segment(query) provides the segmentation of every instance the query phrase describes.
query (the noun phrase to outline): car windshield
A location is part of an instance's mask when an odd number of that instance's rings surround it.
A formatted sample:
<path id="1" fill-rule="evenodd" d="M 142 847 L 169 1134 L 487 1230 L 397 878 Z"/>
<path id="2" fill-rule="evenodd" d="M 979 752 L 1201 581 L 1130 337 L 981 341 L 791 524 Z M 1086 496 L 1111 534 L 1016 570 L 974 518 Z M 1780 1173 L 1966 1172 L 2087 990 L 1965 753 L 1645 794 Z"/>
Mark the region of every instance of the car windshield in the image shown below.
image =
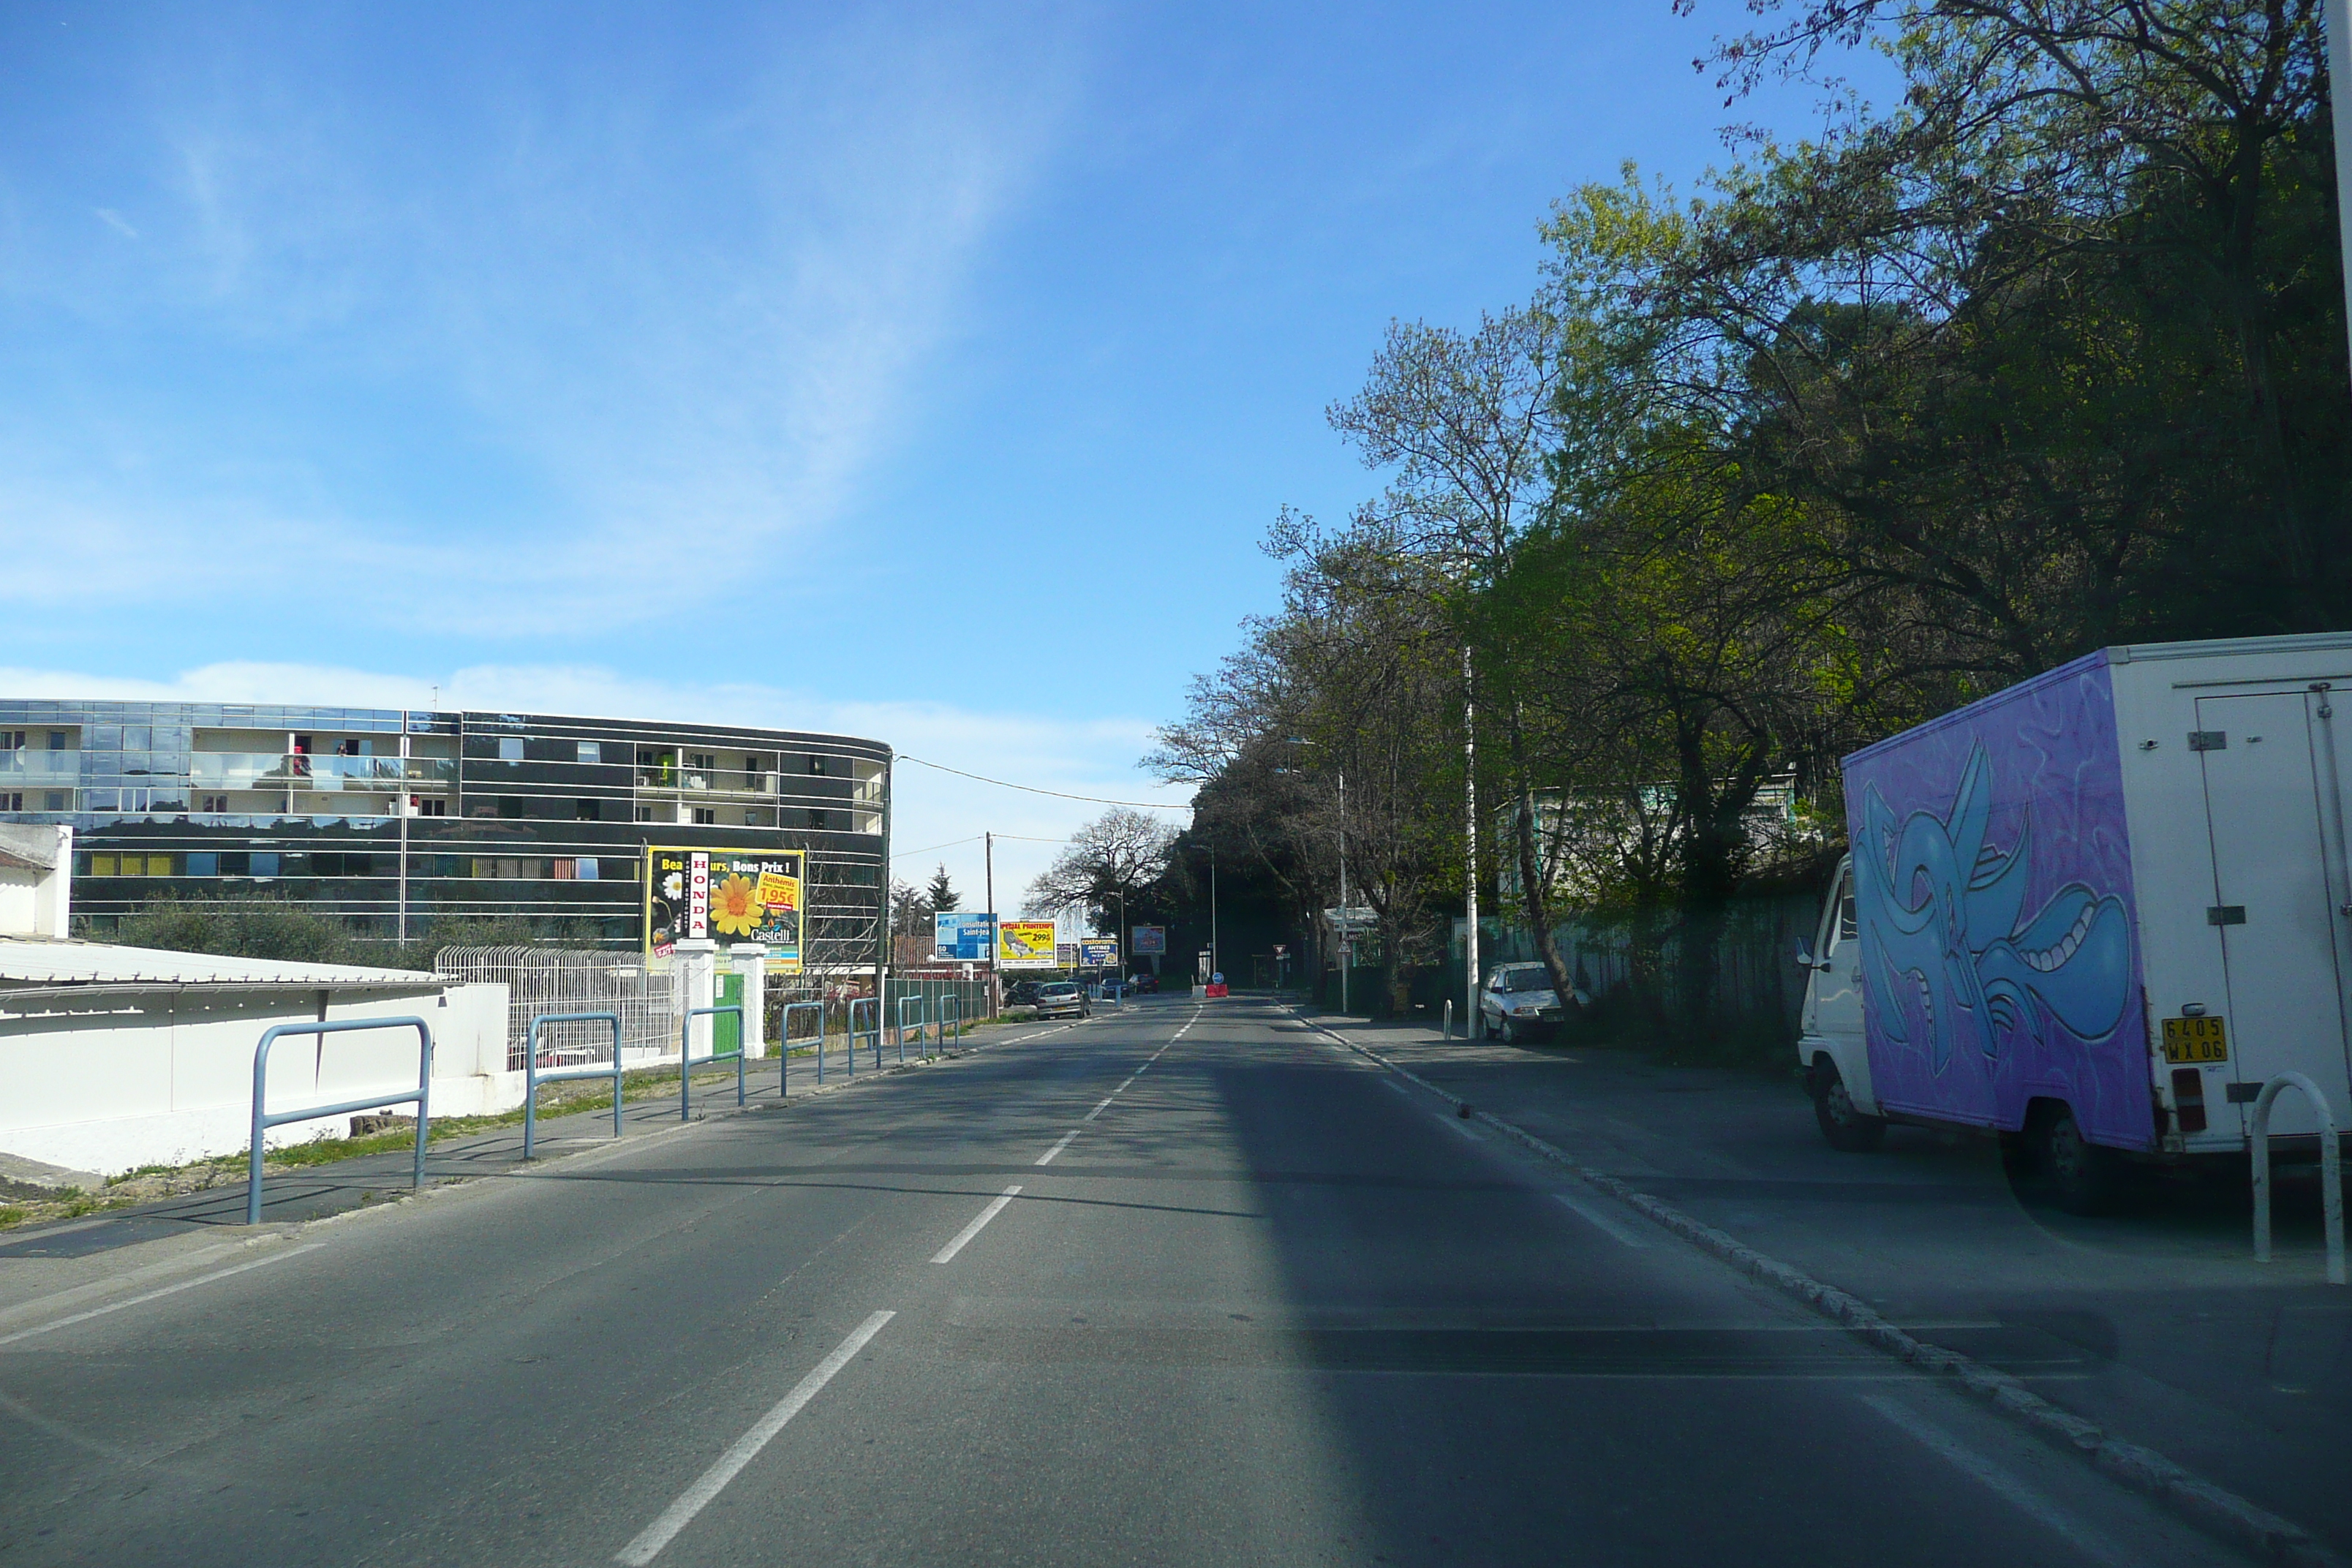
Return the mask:
<path id="1" fill-rule="evenodd" d="M 1065 998 L 1076 995 L 1079 990 L 1076 984 L 1068 983 L 1059 983 L 1041 987 L 1038 994 L 1041 998 Z"/>
<path id="2" fill-rule="evenodd" d="M 1498 973 L 1495 989 L 1505 992 L 1529 992 L 1548 990 L 1552 986 L 1547 972 L 1539 966 L 1528 968 L 1505 970 Z"/>

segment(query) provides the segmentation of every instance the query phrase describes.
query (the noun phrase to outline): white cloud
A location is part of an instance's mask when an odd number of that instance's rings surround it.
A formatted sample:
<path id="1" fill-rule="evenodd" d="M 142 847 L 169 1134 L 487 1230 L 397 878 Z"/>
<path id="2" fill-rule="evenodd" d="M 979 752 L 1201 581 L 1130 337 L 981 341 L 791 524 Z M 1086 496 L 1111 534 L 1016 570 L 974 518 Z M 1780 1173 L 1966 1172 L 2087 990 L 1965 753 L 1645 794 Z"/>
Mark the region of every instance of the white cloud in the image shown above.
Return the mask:
<path id="1" fill-rule="evenodd" d="M 100 207 L 92 209 L 96 216 L 110 227 L 126 237 L 136 239 L 142 237 L 139 230 L 133 226 L 118 212 L 110 208 Z"/>
<path id="2" fill-rule="evenodd" d="M 1159 785 L 1133 766 L 1151 742 L 1152 724 L 1132 717 L 1071 720 L 931 702 L 840 702 L 756 684 L 702 684 L 625 675 L 593 666 L 477 666 L 434 678 L 343 667 L 247 661 L 208 664 L 161 680 L 0 666 L 0 692 L 21 699 L 299 704 L 487 710 L 779 728 L 860 736 L 967 772 L 1070 795 L 1184 805 L 1191 788 Z M 981 909 L 984 878 L 982 833 L 996 831 L 995 881 L 999 909 L 1013 911 L 1028 881 L 1049 864 L 1062 839 L 1108 807 L 983 784 L 902 761 L 894 776 L 893 846 L 898 877 L 920 884 L 943 862 L 969 909 Z"/>

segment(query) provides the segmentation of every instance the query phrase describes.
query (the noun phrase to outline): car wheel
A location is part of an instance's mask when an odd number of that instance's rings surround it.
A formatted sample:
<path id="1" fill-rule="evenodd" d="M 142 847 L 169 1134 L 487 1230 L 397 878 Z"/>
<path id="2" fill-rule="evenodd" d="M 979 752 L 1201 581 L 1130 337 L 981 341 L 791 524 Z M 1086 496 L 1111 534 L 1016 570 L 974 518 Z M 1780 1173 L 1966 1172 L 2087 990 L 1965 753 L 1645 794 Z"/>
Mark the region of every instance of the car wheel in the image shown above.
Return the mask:
<path id="1" fill-rule="evenodd" d="M 1827 1142 L 1841 1152 L 1873 1152 L 1883 1144 L 1886 1125 L 1885 1120 L 1860 1112 L 1834 1067 L 1823 1061 L 1816 1070 L 1814 1101 L 1818 1124 Z"/>
<path id="2" fill-rule="evenodd" d="M 1507 1016 L 1500 1020 L 1498 1037 L 1502 1044 L 1510 1045 L 1517 1044 L 1519 1037 L 1514 1020 Z"/>
<path id="3" fill-rule="evenodd" d="M 2084 1135 L 2070 1108 L 2062 1107 L 2042 1125 L 2035 1147 L 2040 1172 L 2058 1206 L 2071 1214 L 2092 1216 L 2110 1212 L 2117 1199 L 2120 1172 L 2113 1152 L 2091 1143 Z"/>

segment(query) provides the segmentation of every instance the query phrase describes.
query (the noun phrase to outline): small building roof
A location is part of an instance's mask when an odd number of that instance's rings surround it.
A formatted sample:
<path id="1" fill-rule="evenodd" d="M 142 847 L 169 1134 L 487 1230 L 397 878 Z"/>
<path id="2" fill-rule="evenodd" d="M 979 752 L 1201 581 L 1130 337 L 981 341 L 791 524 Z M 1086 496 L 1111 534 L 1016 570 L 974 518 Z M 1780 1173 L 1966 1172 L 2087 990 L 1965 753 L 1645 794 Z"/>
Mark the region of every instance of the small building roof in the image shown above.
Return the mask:
<path id="1" fill-rule="evenodd" d="M 58 829 L 47 826 L 26 826 L 0 824 L 0 866 L 37 871 L 54 869 L 58 863 Z"/>
<path id="2" fill-rule="evenodd" d="M 79 942 L 54 942 L 0 939 L 0 994 L 30 987 L 87 986 L 139 989 L 201 986 L 209 989 L 399 990 L 444 988 L 457 983 L 431 973 L 338 964 L 326 964 L 180 952 Z"/>

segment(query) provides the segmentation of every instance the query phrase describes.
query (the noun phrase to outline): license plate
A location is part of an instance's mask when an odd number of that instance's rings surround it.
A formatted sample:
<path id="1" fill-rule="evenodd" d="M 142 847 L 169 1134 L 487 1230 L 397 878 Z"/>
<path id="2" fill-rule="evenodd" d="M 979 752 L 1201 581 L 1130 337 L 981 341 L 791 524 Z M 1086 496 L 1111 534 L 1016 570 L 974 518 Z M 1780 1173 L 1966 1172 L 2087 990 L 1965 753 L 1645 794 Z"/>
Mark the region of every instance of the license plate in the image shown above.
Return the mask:
<path id="1" fill-rule="evenodd" d="M 2168 1064 L 2178 1065 L 2226 1062 L 2229 1058 L 2225 1025 L 2221 1017 L 2203 1016 L 2198 1017 L 2168 1017 L 2161 1020 L 2163 1054 Z"/>

